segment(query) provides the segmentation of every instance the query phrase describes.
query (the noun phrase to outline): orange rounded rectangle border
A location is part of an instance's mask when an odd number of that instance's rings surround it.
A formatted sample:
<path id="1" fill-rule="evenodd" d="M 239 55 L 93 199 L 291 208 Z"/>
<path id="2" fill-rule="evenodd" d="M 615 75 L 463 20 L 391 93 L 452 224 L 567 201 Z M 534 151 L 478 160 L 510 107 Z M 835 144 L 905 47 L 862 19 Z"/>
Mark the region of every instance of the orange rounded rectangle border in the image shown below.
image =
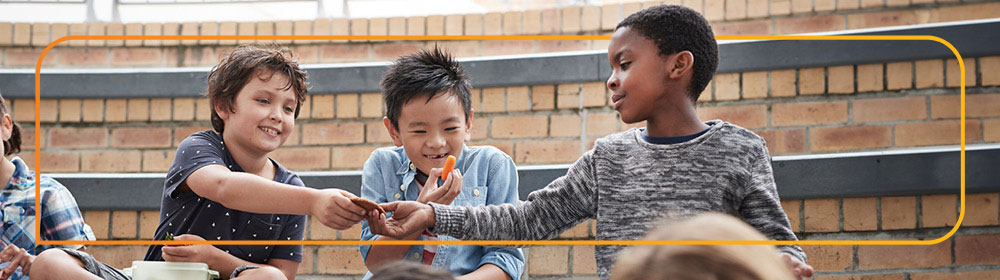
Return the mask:
<path id="1" fill-rule="evenodd" d="M 938 238 L 929 240 L 814 240 L 780 241 L 775 240 L 759 241 L 735 240 L 526 240 L 436 240 L 432 241 L 422 240 L 367 241 L 357 240 L 273 240 L 269 241 L 253 240 L 182 241 L 150 240 L 96 240 L 92 241 L 66 240 L 38 240 L 38 245 L 180 245 L 197 244 L 220 245 L 489 245 L 493 246 L 504 245 L 714 245 L 932 245 L 945 241 L 958 231 L 965 215 L 966 187 L 965 171 L 966 157 L 965 150 L 966 120 L 966 69 L 961 55 L 951 43 L 939 37 L 915 35 L 716 35 L 716 40 L 819 40 L 824 41 L 849 40 L 933 41 L 943 44 L 955 54 L 961 72 L 960 79 L 960 211 L 956 223 L 948 233 Z M 240 36 L 236 35 L 228 36 L 175 35 L 167 36 L 137 35 L 74 35 L 59 38 L 50 43 L 42 52 L 35 67 L 35 127 L 40 127 L 40 73 L 42 62 L 48 52 L 60 43 L 72 40 L 403 40 L 440 41 L 463 40 L 609 40 L 611 36 L 599 35 L 494 35 L 472 36 L 374 36 L 362 35 Z M 41 173 L 40 164 L 41 150 L 34 154 L 35 182 L 39 186 Z M 35 129 L 35 147 L 40 147 L 40 129 Z M 35 234 L 40 237 L 40 224 L 36 223 Z M 40 212 L 35 211 L 35 219 L 40 221 Z M 36 210 L 40 208 L 40 201 L 35 201 Z M 36 188 L 36 198 L 40 196 L 40 189 Z"/>

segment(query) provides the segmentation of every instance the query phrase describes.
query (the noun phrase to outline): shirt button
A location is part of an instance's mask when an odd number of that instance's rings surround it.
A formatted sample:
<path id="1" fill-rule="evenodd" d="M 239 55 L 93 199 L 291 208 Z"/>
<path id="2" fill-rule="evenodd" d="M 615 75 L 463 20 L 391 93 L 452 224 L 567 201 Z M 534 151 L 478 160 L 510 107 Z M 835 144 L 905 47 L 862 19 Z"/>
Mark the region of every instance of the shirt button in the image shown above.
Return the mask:
<path id="1" fill-rule="evenodd" d="M 478 196 L 480 193 L 481 192 L 477 189 L 473 191 L 473 195 L 476 196 Z"/>
<path id="2" fill-rule="evenodd" d="M 409 164 L 409 169 L 412 170 L 415 168 L 414 164 L 412 163 Z"/>
<path id="3" fill-rule="evenodd" d="M 396 199 L 398 199 L 402 196 L 398 193 L 396 193 L 395 196 Z"/>
<path id="4" fill-rule="evenodd" d="M 400 190 L 405 192 L 406 188 L 406 185 L 401 185 L 400 188 Z"/>
<path id="5" fill-rule="evenodd" d="M 420 254 L 418 253 L 414 253 L 413 256 L 414 259 L 418 259 L 420 258 Z"/>

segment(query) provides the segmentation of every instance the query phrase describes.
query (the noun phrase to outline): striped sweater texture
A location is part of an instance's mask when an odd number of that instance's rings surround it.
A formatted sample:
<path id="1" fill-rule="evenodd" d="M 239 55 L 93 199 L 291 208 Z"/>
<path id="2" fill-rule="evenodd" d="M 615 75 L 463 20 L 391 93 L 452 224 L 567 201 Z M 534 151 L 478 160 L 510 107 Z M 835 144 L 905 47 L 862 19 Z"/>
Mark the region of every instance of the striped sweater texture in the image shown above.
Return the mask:
<path id="1" fill-rule="evenodd" d="M 604 137 L 571 166 L 567 173 L 544 188 L 531 193 L 527 200 L 515 205 L 509 204 L 468 207 L 433 204 L 436 220 L 434 232 L 466 240 L 544 240 L 557 237 L 560 233 L 588 219 L 596 219 L 596 240 L 640 240 L 649 231 L 661 225 L 664 219 L 679 219 L 705 212 L 726 213 L 740 218 L 770 238 L 776 240 L 797 240 L 781 207 L 773 177 L 770 159 L 764 140 L 750 131 L 726 122 L 715 120 L 708 132 L 688 142 L 668 145 L 651 144 L 642 139 L 642 127 Z M 609 279 L 612 265 L 623 246 L 597 245 L 595 251 L 599 277 Z M 778 250 L 806 262 L 806 256 L 798 245 L 778 246 Z"/>

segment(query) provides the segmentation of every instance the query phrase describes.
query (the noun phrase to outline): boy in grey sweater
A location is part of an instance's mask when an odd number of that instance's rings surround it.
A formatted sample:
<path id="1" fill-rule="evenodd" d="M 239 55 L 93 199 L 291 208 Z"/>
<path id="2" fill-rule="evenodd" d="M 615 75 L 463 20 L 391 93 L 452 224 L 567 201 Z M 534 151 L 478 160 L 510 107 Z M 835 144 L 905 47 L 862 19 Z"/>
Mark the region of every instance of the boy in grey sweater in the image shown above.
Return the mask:
<path id="1" fill-rule="evenodd" d="M 796 240 L 779 200 L 764 140 L 750 131 L 723 121 L 701 122 L 695 111 L 696 100 L 714 75 L 718 62 L 717 44 L 708 22 L 698 13 L 682 6 L 664 5 L 649 8 L 629 16 L 618 25 L 611 39 L 608 53 L 613 72 L 607 82 L 615 108 L 625 123 L 646 122 L 646 127 L 609 135 L 596 141 L 595 145 L 570 167 L 567 173 L 544 188 L 531 193 L 527 200 L 517 205 L 495 205 L 465 207 L 407 202 L 395 202 L 382 205 L 386 211 L 394 212 L 389 220 L 375 212 L 369 215 L 372 232 L 399 238 L 429 227 L 436 234 L 469 240 L 536 240 L 549 239 L 587 219 L 596 218 L 597 240 L 638 240 L 665 218 L 678 219 L 706 212 L 721 212 L 739 217 L 770 238 L 777 240 Z M 782 256 L 797 276 L 809 277 L 814 273 L 799 245 L 778 246 Z M 599 276 L 604 280 L 610 276 L 611 267 L 623 246 L 597 245 L 595 252 Z"/>

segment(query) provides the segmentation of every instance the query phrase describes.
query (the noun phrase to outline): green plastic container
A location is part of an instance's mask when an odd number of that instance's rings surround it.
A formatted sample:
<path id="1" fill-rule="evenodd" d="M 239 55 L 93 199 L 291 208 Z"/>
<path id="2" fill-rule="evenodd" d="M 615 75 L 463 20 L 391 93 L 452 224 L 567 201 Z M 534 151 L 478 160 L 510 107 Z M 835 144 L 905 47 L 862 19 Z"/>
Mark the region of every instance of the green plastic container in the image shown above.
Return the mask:
<path id="1" fill-rule="evenodd" d="M 132 276 L 133 280 L 211 280 L 220 278 L 219 273 L 209 269 L 207 264 L 203 263 L 179 262 L 140 261 L 134 261 L 131 267 L 124 270 L 125 274 Z"/>

